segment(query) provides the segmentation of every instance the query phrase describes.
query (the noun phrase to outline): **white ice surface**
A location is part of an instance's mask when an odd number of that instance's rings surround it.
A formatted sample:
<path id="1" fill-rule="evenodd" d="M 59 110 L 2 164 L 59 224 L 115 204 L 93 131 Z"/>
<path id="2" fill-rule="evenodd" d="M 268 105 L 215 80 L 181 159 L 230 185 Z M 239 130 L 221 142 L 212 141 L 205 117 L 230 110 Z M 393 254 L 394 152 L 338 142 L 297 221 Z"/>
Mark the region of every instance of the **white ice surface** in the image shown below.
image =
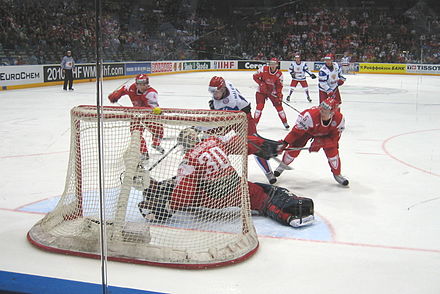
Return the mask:
<path id="1" fill-rule="evenodd" d="M 305 238 L 260 236 L 260 247 L 255 256 L 240 264 L 209 270 L 180 270 L 114 262 L 108 264 L 109 285 L 172 293 L 336 293 L 340 294 L 365 293 L 440 293 L 440 77 L 391 75 L 350 75 L 342 88 L 342 111 L 346 118 L 346 129 L 340 142 L 340 154 L 342 161 L 342 173 L 350 179 L 350 188 L 343 188 L 334 181 L 322 151 L 318 153 L 303 152 L 291 165 L 294 169 L 284 173 L 277 184 L 288 188 L 299 195 L 313 198 L 317 215 L 328 224 L 332 240 L 320 241 Z M 10 271 L 89 282 L 101 283 L 100 264 L 98 260 L 49 253 L 36 248 L 26 241 L 26 233 L 43 215 L 19 210 L 28 205 L 58 196 L 64 191 L 70 136 L 70 108 L 82 104 L 96 104 L 95 83 L 75 83 L 75 92 L 65 92 L 58 86 L 6 91 L 0 91 L 0 177 L 2 185 L 0 192 L 0 270 Z M 254 95 L 256 87 L 252 79 L 252 72 L 213 72 L 152 76 L 149 81 L 159 92 L 160 106 L 170 108 L 207 108 L 208 97 L 207 86 L 211 76 L 220 75 L 233 82 L 252 103 L 255 110 Z M 268 102 L 258 128 L 261 135 L 278 140 L 287 135 L 274 109 Z M 312 102 L 308 103 L 301 88 L 296 89 L 291 105 L 301 111 L 318 101 L 316 80 L 309 80 Z M 249 180 L 265 182 L 265 178 L 251 157 Z M 121 84 L 123 80 L 104 81 L 104 93 L 108 93 Z M 293 125 L 297 112 L 285 106 L 289 121 Z M 130 106 L 129 98 L 119 100 L 122 105 Z M 285 75 L 285 96 L 290 79 Z"/>

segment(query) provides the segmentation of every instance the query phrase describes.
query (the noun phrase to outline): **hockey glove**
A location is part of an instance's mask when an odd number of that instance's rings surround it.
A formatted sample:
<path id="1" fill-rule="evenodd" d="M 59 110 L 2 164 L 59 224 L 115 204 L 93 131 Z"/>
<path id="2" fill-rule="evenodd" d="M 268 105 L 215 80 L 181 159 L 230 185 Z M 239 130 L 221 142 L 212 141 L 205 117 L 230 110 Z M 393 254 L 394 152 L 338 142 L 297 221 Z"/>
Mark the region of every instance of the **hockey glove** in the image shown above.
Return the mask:
<path id="1" fill-rule="evenodd" d="M 247 114 L 250 113 L 251 113 L 251 104 L 248 104 L 248 105 L 241 109 L 241 111 L 242 111 Z"/>
<path id="2" fill-rule="evenodd" d="M 340 78 L 337 82 L 337 83 L 339 86 L 343 85 L 345 81 L 341 79 Z"/>
<path id="3" fill-rule="evenodd" d="M 118 98 L 118 94 L 115 90 L 115 92 L 111 92 L 113 93 L 109 94 L 108 99 L 109 99 L 111 103 L 116 103 L 118 101 L 119 97 Z"/>
<path id="4" fill-rule="evenodd" d="M 293 80 L 295 78 L 295 74 L 293 72 L 291 73 L 290 74 Z"/>
<path id="5" fill-rule="evenodd" d="M 216 109 L 214 107 L 214 102 L 211 98 L 211 100 L 209 100 L 208 104 L 209 102 L 209 108 L 212 110 Z"/>
<path id="6" fill-rule="evenodd" d="M 313 79 L 316 79 L 316 75 L 312 73 L 311 75 L 310 73 L 310 77 Z"/>
<path id="7" fill-rule="evenodd" d="M 289 144 L 284 140 L 279 140 L 278 143 L 279 141 L 280 145 L 278 149 L 278 154 L 281 154 Z"/>

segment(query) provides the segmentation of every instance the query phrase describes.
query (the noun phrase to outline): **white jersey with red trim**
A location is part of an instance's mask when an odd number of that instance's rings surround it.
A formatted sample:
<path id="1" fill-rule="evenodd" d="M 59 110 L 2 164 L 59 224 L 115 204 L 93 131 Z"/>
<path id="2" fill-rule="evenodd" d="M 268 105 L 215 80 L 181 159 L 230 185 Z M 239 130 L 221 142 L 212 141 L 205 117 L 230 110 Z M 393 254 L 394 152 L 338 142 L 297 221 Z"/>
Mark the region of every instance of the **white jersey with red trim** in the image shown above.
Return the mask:
<path id="1" fill-rule="evenodd" d="M 293 80 L 302 81 L 306 80 L 306 75 L 304 74 L 308 73 L 310 76 L 310 73 L 307 65 L 306 62 L 302 61 L 298 64 L 295 60 L 294 62 L 292 62 L 289 68 L 289 72 L 291 75 Z"/>
<path id="2" fill-rule="evenodd" d="M 350 56 L 343 56 L 341 59 L 341 65 L 344 66 L 349 66 L 350 64 L 351 59 Z"/>
<path id="3" fill-rule="evenodd" d="M 326 92 L 335 91 L 338 86 L 338 80 L 343 80 L 345 82 L 346 78 L 342 76 L 341 68 L 340 67 L 336 62 L 332 62 L 332 66 L 330 66 L 330 67 L 325 64 L 322 66 L 319 72 L 319 90 Z"/>
<path id="4" fill-rule="evenodd" d="M 218 99 L 213 99 L 213 105 L 215 110 L 241 110 L 249 105 L 250 105 L 250 103 L 247 99 L 243 97 L 239 91 L 231 82 L 227 81 L 225 81 L 226 87 L 226 92 L 225 96 L 221 99 L 217 100 Z"/>

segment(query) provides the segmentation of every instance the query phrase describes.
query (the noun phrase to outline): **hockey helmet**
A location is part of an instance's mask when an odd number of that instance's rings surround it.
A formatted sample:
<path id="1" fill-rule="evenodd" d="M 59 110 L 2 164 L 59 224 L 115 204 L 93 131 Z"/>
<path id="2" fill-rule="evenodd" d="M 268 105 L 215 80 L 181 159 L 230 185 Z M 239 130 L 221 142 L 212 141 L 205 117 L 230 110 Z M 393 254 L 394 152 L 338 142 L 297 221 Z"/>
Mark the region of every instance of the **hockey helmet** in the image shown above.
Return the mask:
<path id="1" fill-rule="evenodd" d="M 213 76 L 215 77 L 212 77 L 209 84 L 209 89 L 208 87 L 209 92 L 213 93 L 218 90 L 219 90 L 225 86 L 226 85 L 225 82 L 224 78 L 217 76 Z"/>
<path id="2" fill-rule="evenodd" d="M 320 106 L 321 110 L 326 110 L 332 112 L 333 114 L 335 110 L 339 107 L 339 103 L 333 98 L 328 98 L 326 99 L 320 103 Z"/>
<path id="3" fill-rule="evenodd" d="M 200 133 L 193 127 L 190 127 L 183 129 L 179 134 L 177 139 L 177 143 L 181 145 L 182 145 L 185 150 L 192 149 L 199 141 L 198 134 Z"/>
<path id="4" fill-rule="evenodd" d="M 149 84 L 149 79 L 148 75 L 144 74 L 138 74 L 135 79 L 136 84 Z"/>
<path id="5" fill-rule="evenodd" d="M 329 53 L 331 54 L 328 54 L 322 59 L 327 60 L 334 60 L 334 58 L 333 54 Z"/>
<path id="6" fill-rule="evenodd" d="M 278 65 L 279 61 L 278 59 L 274 57 L 275 58 L 271 58 L 269 61 L 269 65 Z"/>

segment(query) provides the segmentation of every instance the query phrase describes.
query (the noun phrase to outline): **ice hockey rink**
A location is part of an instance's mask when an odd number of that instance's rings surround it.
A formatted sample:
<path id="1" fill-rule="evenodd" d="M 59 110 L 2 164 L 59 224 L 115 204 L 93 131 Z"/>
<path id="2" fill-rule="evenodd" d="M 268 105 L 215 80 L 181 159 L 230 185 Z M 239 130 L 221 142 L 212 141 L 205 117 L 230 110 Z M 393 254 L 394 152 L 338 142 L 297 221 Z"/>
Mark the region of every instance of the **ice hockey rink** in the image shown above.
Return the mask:
<path id="1" fill-rule="evenodd" d="M 340 141 L 342 172 L 350 181 L 349 189 L 338 185 L 331 175 L 324 152 L 312 153 L 304 150 L 292 164 L 293 170 L 284 172 L 276 185 L 285 187 L 300 196 L 314 199 L 317 222 L 313 226 L 298 229 L 283 226 L 263 217 L 254 217 L 260 244 L 257 253 L 242 263 L 208 270 L 183 270 L 108 261 L 108 282 L 111 293 L 334 293 L 342 294 L 363 293 L 412 293 L 440 294 L 440 77 L 429 76 L 381 75 L 348 75 L 345 84 L 340 88 L 343 102 L 341 108 L 346 120 L 346 129 Z M 45 286 L 59 285 L 59 291 L 43 291 L 37 293 L 101 293 L 101 262 L 97 260 L 51 253 L 35 247 L 27 241 L 26 234 L 34 224 L 53 208 L 64 189 L 70 145 L 70 110 L 73 106 L 96 104 L 96 83 L 75 83 L 73 92 L 66 92 L 59 86 L 0 91 L 0 176 L 2 184 L 0 191 L 0 290 L 30 293 Z M 226 71 L 150 76 L 150 84 L 159 92 L 160 106 L 166 108 L 208 108 L 208 82 L 213 75 L 220 75 L 230 81 L 251 101 L 255 110 L 255 87 L 251 71 Z M 282 139 L 287 135 L 272 105 L 267 103 L 258 127 L 260 135 L 275 140 Z M 313 103 L 308 103 L 301 88 L 296 89 L 290 105 L 301 111 L 318 103 L 317 81 L 308 79 Z M 249 181 L 267 182 L 253 158 L 249 156 Z M 102 85 L 105 96 L 126 80 L 108 80 Z M 298 112 L 284 106 L 290 125 L 294 124 Z M 288 94 L 289 77 L 285 72 L 284 95 Z M 131 106 L 128 96 L 119 101 L 124 106 Z M 271 161 L 274 170 L 278 163 Z"/>

